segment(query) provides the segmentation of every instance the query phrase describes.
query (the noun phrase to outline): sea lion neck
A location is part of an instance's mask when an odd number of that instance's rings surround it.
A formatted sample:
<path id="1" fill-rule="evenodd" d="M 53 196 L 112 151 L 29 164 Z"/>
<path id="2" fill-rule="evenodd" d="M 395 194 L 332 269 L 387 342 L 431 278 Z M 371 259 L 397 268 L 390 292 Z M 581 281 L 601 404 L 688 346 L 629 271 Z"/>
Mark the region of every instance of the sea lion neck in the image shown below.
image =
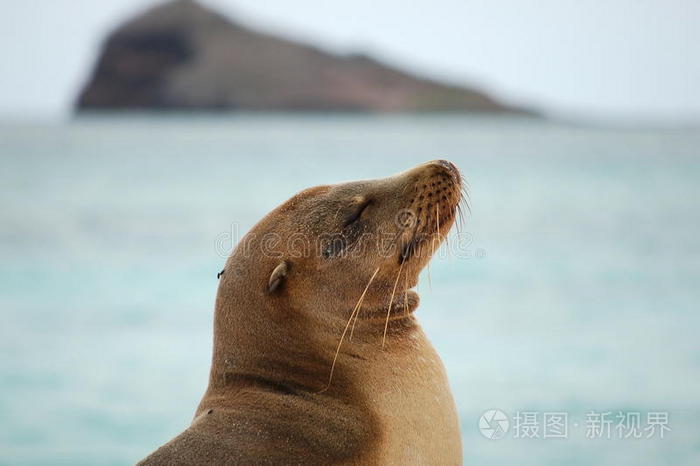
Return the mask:
<path id="1" fill-rule="evenodd" d="M 387 321 L 388 307 L 363 307 L 355 310 L 353 305 L 348 305 L 344 310 L 324 315 L 316 315 L 309 309 L 279 308 L 267 302 L 258 302 L 254 305 L 231 301 L 227 293 L 219 293 L 214 323 L 214 344 L 209 391 L 212 395 L 246 387 L 288 393 L 305 393 L 312 394 L 327 390 L 342 398 L 353 395 L 355 381 L 347 377 L 356 371 L 346 369 L 367 363 L 382 349 L 382 336 L 385 331 L 387 346 L 396 346 L 419 327 L 412 312 L 418 304 L 417 295 L 411 291 L 396 298 Z M 330 384 L 329 379 L 337 350 L 337 364 Z M 340 339 L 346 340 L 339 348 Z"/>
<path id="2" fill-rule="evenodd" d="M 289 309 L 279 309 L 261 302 L 256 305 L 223 302 L 217 304 L 214 323 L 214 347 L 210 377 L 210 389 L 228 389 L 251 382 L 290 391 L 317 391 L 329 364 L 315 341 L 319 338 L 308 331 L 311 325 L 318 325 L 307 316 L 291 314 Z"/>

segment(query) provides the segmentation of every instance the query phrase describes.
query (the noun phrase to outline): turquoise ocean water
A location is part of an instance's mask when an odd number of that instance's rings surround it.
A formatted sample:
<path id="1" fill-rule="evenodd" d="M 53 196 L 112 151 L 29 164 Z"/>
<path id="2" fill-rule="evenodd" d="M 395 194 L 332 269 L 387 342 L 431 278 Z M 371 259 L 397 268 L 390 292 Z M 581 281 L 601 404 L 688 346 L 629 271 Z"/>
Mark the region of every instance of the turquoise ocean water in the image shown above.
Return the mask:
<path id="1" fill-rule="evenodd" d="M 490 119 L 450 116 L 169 116 L 129 115 L 120 117 L 94 116 L 58 124 L 0 123 L 0 464 L 129 465 L 186 427 L 205 388 L 209 367 L 216 275 L 237 238 L 273 207 L 306 186 L 386 176 L 433 158 L 448 158 L 457 164 L 470 184 L 472 213 L 467 217 L 462 255 L 434 259 L 430 287 L 425 273 L 419 288 L 422 302 L 417 314 L 446 364 L 460 413 L 466 464 L 569 465 L 700 465 L 700 131 L 687 129 L 648 130 L 588 128 L 527 119 Z M 588 413 L 627 413 L 665 412 L 669 417 L 664 438 L 586 438 Z M 569 428 L 567 438 L 536 438 L 515 438 L 517 412 L 567 412 Z M 501 409 L 510 420 L 509 431 L 499 440 L 486 439 L 477 427 L 480 415 L 488 409 Z"/>

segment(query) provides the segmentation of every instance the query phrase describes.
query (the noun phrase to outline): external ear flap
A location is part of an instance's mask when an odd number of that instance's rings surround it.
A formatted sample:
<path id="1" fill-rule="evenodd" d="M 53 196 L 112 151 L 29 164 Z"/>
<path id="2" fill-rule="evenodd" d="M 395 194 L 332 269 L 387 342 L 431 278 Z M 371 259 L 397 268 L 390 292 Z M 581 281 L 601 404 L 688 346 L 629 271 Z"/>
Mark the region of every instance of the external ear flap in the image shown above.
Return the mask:
<path id="1" fill-rule="evenodd" d="M 274 292 L 282 283 L 286 277 L 288 270 L 288 266 L 286 262 L 282 261 L 272 272 L 269 279 L 267 288 L 267 292 L 270 293 Z"/>

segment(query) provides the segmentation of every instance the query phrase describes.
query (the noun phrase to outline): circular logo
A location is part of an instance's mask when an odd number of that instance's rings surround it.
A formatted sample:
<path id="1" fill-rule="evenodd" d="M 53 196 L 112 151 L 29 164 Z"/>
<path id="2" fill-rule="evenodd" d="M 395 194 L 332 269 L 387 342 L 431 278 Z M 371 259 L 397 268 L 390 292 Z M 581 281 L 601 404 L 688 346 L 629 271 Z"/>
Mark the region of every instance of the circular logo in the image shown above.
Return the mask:
<path id="1" fill-rule="evenodd" d="M 478 422 L 479 429 L 482 435 L 488 439 L 493 440 L 497 440 L 503 437 L 509 428 L 509 423 L 508 416 L 503 411 L 496 409 L 490 409 L 483 413 Z"/>
<path id="2" fill-rule="evenodd" d="M 412 210 L 406 209 L 401 209 L 396 216 L 396 223 L 398 227 L 402 229 L 407 228 L 411 228 L 415 226 L 417 220 L 416 215 Z"/>

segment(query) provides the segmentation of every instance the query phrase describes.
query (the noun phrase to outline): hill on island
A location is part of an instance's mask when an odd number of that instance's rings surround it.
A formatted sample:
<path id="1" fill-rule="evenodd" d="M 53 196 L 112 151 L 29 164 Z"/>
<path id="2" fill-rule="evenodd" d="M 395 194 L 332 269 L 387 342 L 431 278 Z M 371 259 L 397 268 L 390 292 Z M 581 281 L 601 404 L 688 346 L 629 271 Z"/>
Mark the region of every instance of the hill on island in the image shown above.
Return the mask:
<path id="1" fill-rule="evenodd" d="M 257 111 L 280 110 L 401 112 L 422 111 L 508 112 L 518 110 L 501 104 L 485 94 L 472 89 L 443 84 L 398 70 L 363 55 L 340 55 L 327 52 L 315 47 L 250 29 L 192 0 L 174 0 L 151 9 L 120 26 L 106 38 L 92 75 L 81 92 L 76 104 L 78 109 L 224 109 Z"/>

